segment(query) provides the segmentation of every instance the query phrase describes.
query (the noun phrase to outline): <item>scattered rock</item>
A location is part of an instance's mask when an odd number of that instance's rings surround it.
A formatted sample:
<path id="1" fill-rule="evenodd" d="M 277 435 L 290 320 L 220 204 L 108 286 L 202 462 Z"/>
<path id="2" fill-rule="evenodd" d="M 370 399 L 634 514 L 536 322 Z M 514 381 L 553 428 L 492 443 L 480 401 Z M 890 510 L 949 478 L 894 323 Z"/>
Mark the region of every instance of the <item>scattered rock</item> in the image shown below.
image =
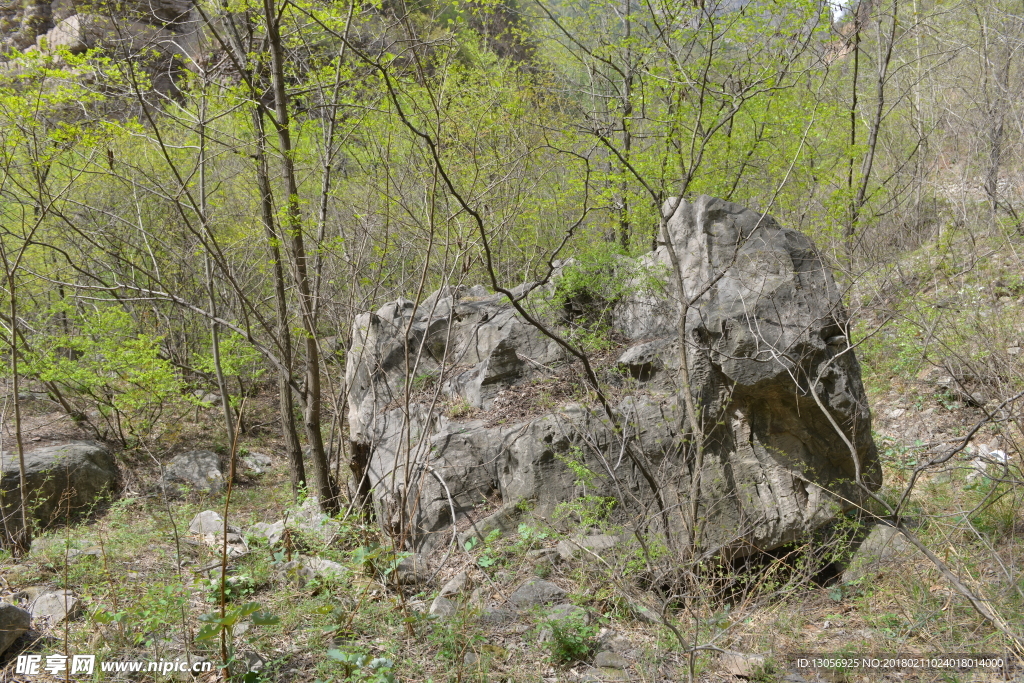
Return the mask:
<path id="1" fill-rule="evenodd" d="M 268 546 L 273 547 L 279 544 L 283 540 L 285 529 L 284 519 L 279 521 L 272 523 L 259 522 L 252 525 L 248 528 L 246 533 L 253 537 L 264 540 Z"/>
<path id="2" fill-rule="evenodd" d="M 438 596 L 432 602 L 429 609 L 429 615 L 445 618 L 454 615 L 457 611 L 457 605 L 446 597 Z"/>
<path id="3" fill-rule="evenodd" d="M 181 483 L 206 492 L 212 495 L 220 493 L 225 488 L 225 480 L 221 467 L 221 460 L 219 455 L 210 450 L 196 450 L 183 453 L 176 456 L 165 466 L 163 479 L 164 483 Z"/>
<path id="4" fill-rule="evenodd" d="M 612 548 L 621 541 L 621 537 L 607 534 L 602 534 L 575 539 L 567 539 L 559 542 L 556 549 L 562 561 L 568 561 L 577 555 L 583 555 L 588 556 L 592 553 L 599 555 L 602 551 Z"/>
<path id="5" fill-rule="evenodd" d="M 629 660 L 615 652 L 606 650 L 598 653 L 594 661 L 594 665 L 599 668 L 627 669 L 630 665 Z"/>
<path id="6" fill-rule="evenodd" d="M 60 590 L 44 593 L 35 599 L 30 608 L 31 615 L 37 629 L 51 628 L 70 618 L 74 618 L 80 610 L 80 601 L 71 590 Z"/>
<path id="7" fill-rule="evenodd" d="M 726 652 L 719 655 L 719 663 L 724 670 L 731 675 L 740 677 L 749 678 L 763 666 L 765 662 L 764 656 L 734 652 Z"/>
<path id="8" fill-rule="evenodd" d="M 515 620 L 515 614 L 509 610 L 498 608 L 492 608 L 488 607 L 483 609 L 479 617 L 479 622 L 484 625 L 494 627 L 498 627 L 503 626 Z"/>
<path id="9" fill-rule="evenodd" d="M 105 446 L 91 441 L 81 441 L 27 451 L 24 456 L 27 493 L 33 517 L 44 528 L 56 520 L 78 515 L 90 508 L 99 498 L 116 487 L 118 472 L 113 456 Z M 14 519 L 15 506 L 20 500 L 20 495 L 14 495 L 20 486 L 18 458 L 5 451 L 1 458 L 4 467 L 0 471 L 0 501 L 0 515 Z"/>
<path id="10" fill-rule="evenodd" d="M 468 573 L 463 570 L 447 582 L 441 589 L 438 595 L 440 597 L 446 597 L 460 594 L 466 587 L 469 582 Z"/>
<path id="11" fill-rule="evenodd" d="M 565 591 L 554 583 L 539 579 L 531 579 L 522 585 L 509 597 L 509 601 L 517 607 L 521 609 L 558 601 L 564 599 L 566 595 Z"/>
<path id="12" fill-rule="evenodd" d="M 902 534 L 892 526 L 882 523 L 878 523 L 871 530 L 854 553 L 848 566 L 843 573 L 842 579 L 845 584 L 857 581 L 867 576 L 881 566 L 893 562 L 910 549 L 910 544 Z"/>
<path id="13" fill-rule="evenodd" d="M 493 531 L 498 530 L 502 535 L 507 534 L 516 528 L 518 518 L 523 514 L 516 505 L 505 504 L 494 513 L 472 523 L 469 529 L 460 534 L 458 540 L 460 547 L 465 547 L 466 543 L 474 538 L 480 541 L 485 541 Z"/>
<path id="14" fill-rule="evenodd" d="M 624 683 L 629 681 L 629 675 L 621 669 L 609 667 L 600 668 L 598 667 L 592 667 L 583 673 L 579 680 L 583 683 Z"/>
<path id="15" fill-rule="evenodd" d="M 570 604 L 563 604 L 552 607 L 546 612 L 547 622 L 556 622 L 567 625 L 578 624 L 589 625 L 590 621 L 590 617 L 588 613 L 584 608 Z"/>
<path id="16" fill-rule="evenodd" d="M 629 605 L 630 609 L 639 621 L 650 624 L 659 624 L 663 622 L 657 613 L 636 600 L 629 600 Z"/>
<path id="17" fill-rule="evenodd" d="M 14 641 L 30 629 L 32 617 L 31 613 L 12 604 L 0 601 L 0 656 L 14 643 Z"/>
<path id="18" fill-rule="evenodd" d="M 300 588 L 304 587 L 308 582 L 314 579 L 337 579 L 346 575 L 348 571 L 343 565 L 323 558 L 305 556 L 301 555 L 291 561 L 283 564 L 277 568 L 276 573 Z"/>
<path id="19" fill-rule="evenodd" d="M 428 558 L 424 555 L 414 553 L 400 560 L 395 570 L 395 578 L 400 585 L 417 585 L 426 583 L 431 577 Z"/>
<path id="20" fill-rule="evenodd" d="M 261 474 L 267 470 L 272 466 L 273 462 L 272 458 L 268 455 L 256 452 L 253 452 L 242 458 L 242 462 L 245 468 L 254 474 Z"/>

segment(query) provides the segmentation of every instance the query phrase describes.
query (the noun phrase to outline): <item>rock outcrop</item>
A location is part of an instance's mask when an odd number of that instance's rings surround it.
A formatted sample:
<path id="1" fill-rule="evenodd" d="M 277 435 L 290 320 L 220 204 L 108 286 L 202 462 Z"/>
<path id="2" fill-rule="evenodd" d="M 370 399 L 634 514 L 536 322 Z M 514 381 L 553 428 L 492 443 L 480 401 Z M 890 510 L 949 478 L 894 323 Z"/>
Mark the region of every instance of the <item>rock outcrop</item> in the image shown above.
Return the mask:
<path id="1" fill-rule="evenodd" d="M 505 513 L 517 504 L 543 516 L 567 501 L 613 497 L 624 522 L 662 528 L 681 544 L 693 537 L 703 550 L 741 554 L 778 547 L 828 522 L 864 496 L 862 486 L 878 487 L 880 474 L 859 367 L 848 339 L 848 321 L 837 285 L 808 238 L 763 215 L 715 198 L 701 197 L 694 202 L 671 200 L 662 208 L 667 217 L 660 247 L 636 262 L 625 263 L 620 277 L 635 280 L 630 294 L 611 303 L 613 334 L 629 340 L 615 363 L 597 368 L 606 381 L 607 407 L 588 394 L 563 347 L 522 318 L 503 295 L 490 295 L 483 288 L 447 287 L 418 304 L 403 299 L 357 317 L 346 372 L 356 494 L 367 498 L 381 523 L 401 533 L 414 548 L 426 549 L 453 539 L 452 519 L 479 518 L 479 505 L 501 502 Z M 702 456 L 693 448 L 680 374 L 681 298 L 672 273 L 669 245 L 676 247 L 688 309 L 685 332 L 690 390 L 704 436 Z M 513 293 L 551 328 L 565 333 L 555 281 L 518 287 Z M 578 485 L 580 466 L 593 473 L 585 488 Z M 547 391 L 561 380 L 567 392 Z"/>
<path id="2" fill-rule="evenodd" d="M 118 472 L 113 456 L 105 446 L 88 440 L 36 449 L 25 453 L 25 473 L 30 515 L 41 526 L 80 514 L 96 503 L 98 498 L 115 487 L 118 479 Z M 20 520 L 19 463 L 16 453 L 4 452 L 1 457 L 3 465 L 0 472 L 1 514 L 12 520 Z"/>
<path id="3" fill-rule="evenodd" d="M 39 38 L 45 36 L 52 40 L 60 35 L 53 32 L 58 29 L 66 30 L 72 23 L 81 26 L 93 22 L 106 21 L 112 29 L 115 23 L 138 27 L 144 26 L 186 34 L 191 28 L 193 5 L 192 0 L 142 0 L 118 3 L 91 2 L 87 3 L 70 0 L 32 0 L 28 2 L 10 2 L 0 3 L 0 48 L 15 48 L 24 50 L 33 46 L 40 47 Z M 120 35 L 112 37 L 120 39 L 125 36 L 122 28 Z"/>

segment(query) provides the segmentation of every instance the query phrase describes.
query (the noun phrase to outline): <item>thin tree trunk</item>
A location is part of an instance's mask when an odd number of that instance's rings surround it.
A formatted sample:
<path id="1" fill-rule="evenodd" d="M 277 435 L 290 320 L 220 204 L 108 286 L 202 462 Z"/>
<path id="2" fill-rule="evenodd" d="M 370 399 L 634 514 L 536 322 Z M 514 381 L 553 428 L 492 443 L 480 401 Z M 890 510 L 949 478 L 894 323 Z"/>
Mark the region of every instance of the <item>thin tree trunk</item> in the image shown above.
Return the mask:
<path id="1" fill-rule="evenodd" d="M 259 103 L 253 106 L 253 121 L 256 134 L 257 179 L 261 199 L 260 203 L 262 220 L 273 267 L 277 323 L 277 335 L 280 343 L 281 365 L 278 375 L 279 408 L 282 426 L 282 432 L 289 461 L 293 496 L 297 494 L 300 487 L 306 487 L 306 482 L 303 455 L 295 424 L 295 415 L 290 372 L 293 360 L 292 344 L 288 321 L 287 302 L 280 242 L 274 227 L 274 209 L 266 151 L 266 133 Z"/>
<path id="2" fill-rule="evenodd" d="M 0 256 L 3 260 L 7 277 L 10 300 L 9 308 L 11 319 L 11 363 L 13 379 L 13 393 L 16 446 L 19 464 L 19 482 L 21 527 L 8 535 L 9 547 L 14 555 L 19 556 L 27 552 L 31 544 L 32 537 L 28 517 L 27 485 L 20 405 L 20 381 L 17 346 L 17 299 L 14 272 L 14 267 L 8 260 L 6 251 L 0 244 Z M 4 513 L 0 508 L 0 514 Z"/>
<path id="3" fill-rule="evenodd" d="M 309 448 L 314 492 L 319 497 L 321 508 L 330 513 L 338 510 L 338 495 L 329 467 L 321 432 L 321 392 L 319 368 L 319 353 L 312 295 L 307 269 L 307 258 L 303 238 L 301 214 L 298 198 L 298 185 L 295 171 L 291 138 L 287 96 L 284 79 L 284 52 L 279 27 L 279 14 L 273 0 L 264 0 L 264 11 L 267 27 L 276 115 L 274 123 L 278 135 L 283 175 L 286 187 L 287 205 L 285 213 L 287 224 L 286 236 L 291 248 L 292 275 L 299 295 L 300 312 L 305 338 L 306 359 L 305 368 L 305 405 L 304 420 Z"/>
<path id="4" fill-rule="evenodd" d="M 213 272 L 209 252 L 204 252 L 205 277 L 209 303 L 212 351 L 215 373 L 221 398 L 222 410 L 225 426 L 225 437 L 229 449 L 233 438 L 234 427 L 228 386 L 225 380 L 220 351 L 220 326 L 214 319 L 217 315 L 217 306 Z M 199 128 L 199 214 L 204 232 L 212 239 L 208 218 L 206 195 L 207 191 L 206 174 L 206 131 L 205 127 L 206 105 L 206 93 L 204 89 L 200 105 Z"/>

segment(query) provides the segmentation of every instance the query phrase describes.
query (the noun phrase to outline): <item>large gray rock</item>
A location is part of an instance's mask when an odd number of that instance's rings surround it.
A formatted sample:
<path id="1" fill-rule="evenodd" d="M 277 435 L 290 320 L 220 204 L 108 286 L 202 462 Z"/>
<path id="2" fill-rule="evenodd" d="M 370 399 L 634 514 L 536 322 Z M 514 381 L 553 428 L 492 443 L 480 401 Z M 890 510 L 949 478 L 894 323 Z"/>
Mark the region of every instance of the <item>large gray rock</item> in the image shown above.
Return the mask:
<path id="1" fill-rule="evenodd" d="M 220 455 L 208 450 L 196 450 L 182 453 L 176 456 L 165 466 L 163 478 L 164 483 L 184 484 L 190 487 L 212 494 L 220 493 L 225 487 L 225 478 L 222 471 Z"/>
<path id="2" fill-rule="evenodd" d="M 523 609 L 562 600 L 566 595 L 565 590 L 553 583 L 539 579 L 530 579 L 509 596 L 509 601 L 517 607 Z"/>
<path id="3" fill-rule="evenodd" d="M 102 496 L 115 488 L 119 476 L 113 455 L 105 446 L 95 442 L 82 441 L 37 449 L 25 453 L 25 472 L 30 512 L 33 519 L 43 526 L 86 511 Z M 3 452 L 0 458 L 3 464 L 0 474 L 0 490 L 3 494 L 0 513 L 16 520 L 20 503 L 19 484 L 19 461 L 16 453 Z"/>
<path id="4" fill-rule="evenodd" d="M 873 526 L 868 534 L 858 546 L 842 576 L 843 583 L 849 583 L 857 581 L 891 565 L 898 563 L 901 558 L 908 556 L 913 547 L 896 528 L 888 524 L 880 523 Z"/>
<path id="5" fill-rule="evenodd" d="M 16 639 L 28 631 L 31 625 L 31 614 L 27 611 L 9 603 L 0 601 L 0 656 L 4 653 Z"/>
<path id="6" fill-rule="evenodd" d="M 614 303 L 611 318 L 616 333 L 634 342 L 620 353 L 616 365 L 627 394 L 607 413 L 596 406 L 559 401 L 509 410 L 498 394 L 508 388 L 519 397 L 544 384 L 568 359 L 559 345 L 522 320 L 504 296 L 458 287 L 442 289 L 418 305 L 403 299 L 357 317 L 346 369 L 356 492 L 372 501 L 378 520 L 409 538 L 413 547 L 424 551 L 450 541 L 452 522 L 475 519 L 478 528 L 491 526 L 476 511 L 500 497 L 503 513 L 528 500 L 533 514 L 543 518 L 581 494 L 615 497 L 622 521 L 639 515 L 683 544 L 694 534 L 703 550 L 742 554 L 779 547 L 827 523 L 864 497 L 854 480 L 858 470 L 868 487 L 880 486 L 881 478 L 859 366 L 846 336 L 849 325 L 838 287 L 808 238 L 760 214 L 717 199 L 702 197 L 693 202 L 672 200 L 662 208 L 667 217 L 660 247 L 638 261 L 621 260 L 622 278 L 635 278 L 632 294 Z M 691 390 L 707 435 L 697 492 L 694 451 L 687 447 L 685 404 L 680 369 L 680 294 L 671 273 L 669 242 L 677 247 L 689 306 L 685 339 Z M 564 316 L 550 305 L 557 278 L 543 286 L 524 285 L 513 292 L 549 326 L 563 331 Z M 584 490 L 568 461 L 575 458 L 597 476 Z M 445 414 L 445 401 L 478 408 L 469 420 Z M 501 516 L 492 528 L 504 528 L 512 521 Z M 459 541 L 481 533 L 469 526 Z M 646 286 L 651 279 L 661 278 L 662 286 Z M 696 494 L 696 519 L 690 504 Z"/>
<path id="7" fill-rule="evenodd" d="M 68 618 L 74 618 L 79 612 L 81 608 L 79 599 L 69 590 L 59 590 L 44 593 L 35 599 L 31 604 L 30 611 L 37 628 L 41 629 L 45 627 L 53 628 Z"/>

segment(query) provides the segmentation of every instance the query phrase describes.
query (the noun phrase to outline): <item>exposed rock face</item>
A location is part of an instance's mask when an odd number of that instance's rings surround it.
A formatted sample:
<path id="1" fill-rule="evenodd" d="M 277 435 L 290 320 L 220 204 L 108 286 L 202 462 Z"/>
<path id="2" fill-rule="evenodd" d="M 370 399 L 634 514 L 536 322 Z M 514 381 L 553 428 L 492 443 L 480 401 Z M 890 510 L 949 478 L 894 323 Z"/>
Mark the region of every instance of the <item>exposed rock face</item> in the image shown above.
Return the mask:
<path id="1" fill-rule="evenodd" d="M 34 0 L 23 2 L 16 0 L 0 0 L 0 65 L 17 68 L 16 62 L 3 62 L 3 53 L 13 49 L 42 52 L 56 56 L 63 48 L 75 54 L 102 47 L 106 54 L 117 59 L 130 59 L 143 65 L 150 78 L 153 89 L 164 94 L 177 94 L 176 79 L 197 54 L 195 45 L 200 24 L 193 15 L 193 0 L 136 0 L 114 3 L 73 0 Z"/>
<path id="2" fill-rule="evenodd" d="M 427 548 L 451 539 L 452 510 L 460 518 L 484 501 L 500 497 L 505 509 L 527 500 L 540 516 L 581 494 L 567 459 L 579 459 L 598 476 L 585 493 L 616 497 L 619 513 L 643 524 L 651 523 L 688 542 L 691 529 L 702 548 L 740 553 L 777 547 L 831 520 L 862 493 L 853 483 L 858 467 L 867 486 L 881 482 L 859 367 L 847 340 L 847 319 L 835 281 L 807 238 L 762 215 L 714 198 L 702 197 L 693 202 L 672 200 L 662 209 L 668 218 L 661 246 L 633 265 L 664 284 L 657 291 L 637 285 L 626 299 L 614 303 L 614 331 L 633 342 L 618 358 L 618 397 L 609 408 L 563 401 L 521 413 L 507 410 L 507 397 L 541 385 L 568 362 L 561 346 L 521 319 L 503 295 L 489 295 L 481 288 L 447 288 L 420 303 L 397 301 L 357 318 L 346 370 L 355 473 L 365 477 L 358 493 L 371 496 L 379 521 L 403 532 L 414 547 Z M 691 390 L 705 437 L 696 513 L 692 510 L 696 455 L 689 445 L 680 374 L 680 298 L 672 276 L 668 243 L 676 246 L 689 306 L 685 329 Z M 553 286 L 517 288 L 529 310 L 542 311 Z"/>
<path id="3" fill-rule="evenodd" d="M 197 450 L 183 453 L 176 456 L 166 464 L 163 479 L 164 483 L 182 483 L 199 490 L 203 490 L 211 494 L 220 493 L 226 486 L 223 474 L 221 470 L 221 460 L 219 455 L 210 450 Z"/>
<path id="4" fill-rule="evenodd" d="M 0 601 L 0 654 L 2 654 L 13 644 L 15 640 L 28 631 L 31 625 L 31 614 L 27 611 L 9 603 Z"/>
<path id="5" fill-rule="evenodd" d="M 115 487 L 118 477 L 118 472 L 113 456 L 105 446 L 94 442 L 83 441 L 37 449 L 25 453 L 26 479 L 31 517 L 43 526 L 62 519 L 69 514 L 74 517 L 96 502 L 97 498 Z M 19 463 L 16 453 L 4 452 L 2 456 L 3 467 L 0 473 L 0 490 L 3 494 L 1 513 L 13 520 L 20 519 L 18 511 L 20 503 L 19 482 Z"/>
<path id="6" fill-rule="evenodd" d="M 37 43 L 38 37 L 76 17 L 90 17 L 95 21 L 105 20 L 112 25 L 112 17 L 129 25 L 146 25 L 151 27 L 172 29 L 181 32 L 187 29 L 190 21 L 193 7 L 191 0 L 140 0 L 108 6 L 102 2 L 78 2 L 67 0 L 32 0 L 28 2 L 9 1 L 0 3 L 0 43 L 4 47 L 27 48 Z"/>

